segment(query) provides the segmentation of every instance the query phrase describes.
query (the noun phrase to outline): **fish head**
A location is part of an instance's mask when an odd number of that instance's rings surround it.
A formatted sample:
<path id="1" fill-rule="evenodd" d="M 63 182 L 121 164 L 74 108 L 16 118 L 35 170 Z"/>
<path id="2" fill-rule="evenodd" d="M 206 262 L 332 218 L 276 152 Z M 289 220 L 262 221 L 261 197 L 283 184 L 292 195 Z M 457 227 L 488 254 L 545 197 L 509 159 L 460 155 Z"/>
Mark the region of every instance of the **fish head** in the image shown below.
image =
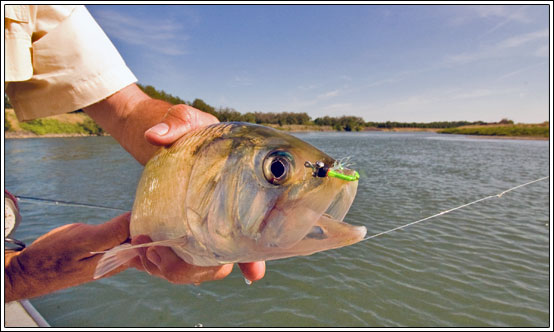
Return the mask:
<path id="1" fill-rule="evenodd" d="M 366 233 L 366 227 L 347 224 L 343 220 L 355 197 L 358 179 L 353 180 L 356 172 L 338 165 L 337 161 L 318 149 L 294 136 L 267 127 L 254 125 L 243 125 L 234 129 L 226 135 L 204 147 L 198 160 L 207 159 L 219 172 L 214 171 L 211 179 L 200 178 L 189 187 L 203 190 L 204 194 L 211 196 L 203 199 L 197 194 L 189 193 L 190 205 L 205 204 L 205 213 L 200 213 L 203 227 L 192 226 L 198 230 L 195 235 L 224 262 L 243 262 L 274 259 L 308 254 L 349 245 L 362 240 Z M 344 175 L 351 180 L 325 175 L 329 169 Z M 206 169 L 201 161 L 192 171 Z M 307 167 L 316 164 L 323 167 Z M 193 174 L 191 181 L 197 178 Z M 192 221 L 195 216 L 188 216 Z"/>

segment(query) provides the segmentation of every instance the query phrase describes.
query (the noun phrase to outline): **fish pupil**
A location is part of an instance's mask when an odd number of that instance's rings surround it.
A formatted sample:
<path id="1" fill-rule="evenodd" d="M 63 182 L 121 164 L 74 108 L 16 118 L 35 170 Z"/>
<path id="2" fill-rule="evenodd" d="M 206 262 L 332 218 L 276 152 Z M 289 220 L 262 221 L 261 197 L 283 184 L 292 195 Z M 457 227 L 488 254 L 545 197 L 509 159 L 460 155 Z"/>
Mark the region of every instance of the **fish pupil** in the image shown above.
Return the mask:
<path id="1" fill-rule="evenodd" d="M 270 169 L 273 175 L 277 178 L 281 178 L 285 173 L 285 166 L 281 160 L 276 160 L 272 162 L 271 167 Z"/>

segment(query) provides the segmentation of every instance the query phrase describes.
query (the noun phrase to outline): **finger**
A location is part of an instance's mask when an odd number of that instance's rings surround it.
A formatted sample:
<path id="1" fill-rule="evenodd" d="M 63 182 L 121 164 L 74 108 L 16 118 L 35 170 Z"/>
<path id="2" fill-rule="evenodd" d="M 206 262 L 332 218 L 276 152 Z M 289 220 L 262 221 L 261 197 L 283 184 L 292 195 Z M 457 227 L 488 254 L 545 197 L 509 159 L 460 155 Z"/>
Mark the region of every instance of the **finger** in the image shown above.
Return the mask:
<path id="1" fill-rule="evenodd" d="M 199 284 L 206 281 L 217 280 L 222 279 L 231 273 L 234 264 L 228 264 L 220 266 L 208 267 L 195 266 L 187 263 L 180 258 L 168 247 L 157 246 L 148 248 L 147 252 L 147 256 L 150 261 L 155 264 L 161 273 L 161 276 L 171 282 L 181 284 L 191 284 L 189 283 Z"/>
<path id="2" fill-rule="evenodd" d="M 126 213 L 114 218 L 105 223 L 92 226 L 90 233 L 86 235 L 93 247 L 92 251 L 102 251 L 110 249 L 126 241 L 129 237 L 129 228 L 131 212 Z"/>
<path id="3" fill-rule="evenodd" d="M 144 247 L 134 249 L 139 253 L 139 257 L 143 270 L 152 275 L 160 275 L 160 272 L 157 266 L 150 261 L 147 257 L 147 250 L 150 248 Z M 131 244 L 134 245 L 143 244 L 152 242 L 151 238 L 146 235 L 138 235 L 132 239 Z"/>
<path id="4" fill-rule="evenodd" d="M 210 124 L 219 122 L 216 117 L 208 113 L 203 112 L 193 107 L 184 104 L 180 104 L 171 107 L 162 120 L 162 121 L 146 131 L 145 136 L 146 140 L 151 144 L 160 146 L 161 145 L 168 145 L 174 142 L 186 133 L 194 129 L 205 126 Z"/>
<path id="5" fill-rule="evenodd" d="M 266 268 L 265 267 L 265 261 L 261 261 L 257 262 L 245 263 L 240 263 L 238 264 L 245 278 L 251 281 L 256 281 L 261 279 L 264 277 Z"/>

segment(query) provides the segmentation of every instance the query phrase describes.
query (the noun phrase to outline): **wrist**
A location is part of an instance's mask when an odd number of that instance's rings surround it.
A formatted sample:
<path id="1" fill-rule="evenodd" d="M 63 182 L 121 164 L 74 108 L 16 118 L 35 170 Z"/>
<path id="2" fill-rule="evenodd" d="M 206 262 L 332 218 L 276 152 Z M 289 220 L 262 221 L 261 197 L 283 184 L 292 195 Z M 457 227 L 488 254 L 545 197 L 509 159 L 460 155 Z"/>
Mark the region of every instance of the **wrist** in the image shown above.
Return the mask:
<path id="1" fill-rule="evenodd" d="M 133 108 L 126 117 L 123 132 L 120 143 L 124 148 L 134 156 L 137 161 L 144 165 L 160 147 L 150 144 L 145 137 L 145 132 L 153 126 L 160 123 L 172 105 L 164 101 L 149 98 L 133 105 Z"/>
<path id="2" fill-rule="evenodd" d="M 144 132 L 151 127 L 162 120 L 168 110 L 172 105 L 164 101 L 153 99 L 144 93 L 136 84 L 132 84 L 99 102 L 84 108 L 84 111 L 119 143 L 125 149 L 138 161 L 144 165 L 158 148 L 148 143 L 144 137 Z"/>

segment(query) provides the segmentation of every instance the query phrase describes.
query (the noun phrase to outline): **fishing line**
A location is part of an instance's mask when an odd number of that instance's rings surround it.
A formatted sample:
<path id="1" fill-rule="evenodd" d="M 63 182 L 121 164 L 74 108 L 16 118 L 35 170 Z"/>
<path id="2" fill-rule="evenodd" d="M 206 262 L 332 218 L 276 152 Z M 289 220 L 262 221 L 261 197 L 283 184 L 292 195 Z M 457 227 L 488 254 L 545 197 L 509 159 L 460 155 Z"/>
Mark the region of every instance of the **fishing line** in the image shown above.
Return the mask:
<path id="1" fill-rule="evenodd" d="M 30 203 L 35 203 L 51 205 L 64 206 L 74 206 L 87 208 L 104 209 L 108 210 L 128 212 L 129 210 L 112 207 L 97 205 L 81 203 L 65 201 L 47 199 L 43 198 L 30 197 L 26 196 L 22 196 L 14 195 L 20 201 L 27 201 Z"/>
<path id="2" fill-rule="evenodd" d="M 362 239 L 361 241 L 365 241 L 388 233 L 411 226 L 424 221 L 446 214 L 465 207 L 493 198 L 501 198 L 504 194 L 516 189 L 547 179 L 550 176 L 545 176 L 547 177 L 540 178 L 514 187 L 504 191 L 496 195 L 491 195 L 471 202 L 448 210 L 443 211 L 431 216 L 397 227 Z"/>

